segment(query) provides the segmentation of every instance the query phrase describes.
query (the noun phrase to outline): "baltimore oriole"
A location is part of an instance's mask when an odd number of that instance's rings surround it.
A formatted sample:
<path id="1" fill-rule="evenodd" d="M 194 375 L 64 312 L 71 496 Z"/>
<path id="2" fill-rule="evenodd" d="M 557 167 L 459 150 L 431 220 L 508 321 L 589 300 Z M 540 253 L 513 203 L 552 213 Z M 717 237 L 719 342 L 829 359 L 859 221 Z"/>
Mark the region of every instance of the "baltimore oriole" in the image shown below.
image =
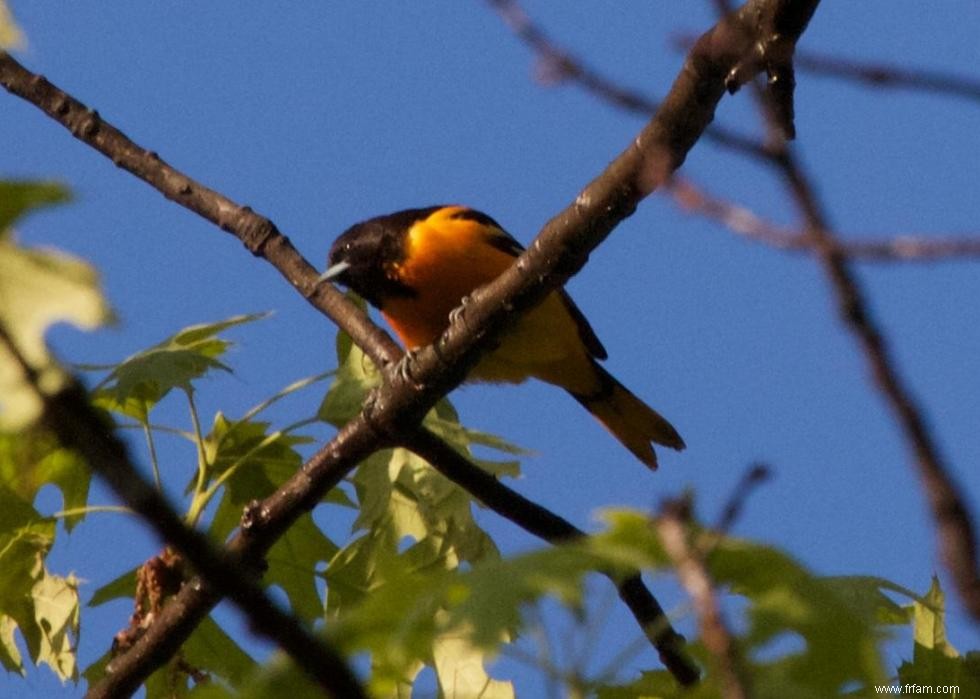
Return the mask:
<path id="1" fill-rule="evenodd" d="M 401 211 L 367 220 L 351 227 L 334 242 L 329 254 L 328 268 L 320 280 L 335 280 L 352 289 L 378 309 L 409 350 L 433 343 L 448 326 L 450 313 L 476 288 L 489 282 L 509 267 L 524 248 L 490 216 L 463 206 L 434 206 Z M 658 464 L 651 442 L 681 450 L 686 444 L 668 421 L 638 398 L 597 363 L 608 355 L 584 316 L 564 290 L 552 292 L 504 335 L 497 347 L 483 357 L 467 379 L 480 381 L 520 383 L 531 376 L 564 388 L 642 462 L 653 469 Z"/>

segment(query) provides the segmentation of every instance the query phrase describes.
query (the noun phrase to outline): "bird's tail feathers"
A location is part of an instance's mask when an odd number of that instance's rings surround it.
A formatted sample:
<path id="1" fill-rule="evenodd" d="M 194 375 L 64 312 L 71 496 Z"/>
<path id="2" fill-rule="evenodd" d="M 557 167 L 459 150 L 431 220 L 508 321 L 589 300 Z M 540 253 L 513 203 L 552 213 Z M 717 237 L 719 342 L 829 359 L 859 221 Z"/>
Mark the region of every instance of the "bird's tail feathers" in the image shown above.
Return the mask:
<path id="1" fill-rule="evenodd" d="M 572 393 L 573 397 L 591 413 L 628 449 L 642 462 L 652 469 L 657 469 L 657 458 L 652 446 L 652 442 L 678 450 L 685 449 L 685 443 L 674 427 L 662 416 L 643 402 L 598 364 L 593 364 L 600 383 L 599 390 L 588 395 Z"/>

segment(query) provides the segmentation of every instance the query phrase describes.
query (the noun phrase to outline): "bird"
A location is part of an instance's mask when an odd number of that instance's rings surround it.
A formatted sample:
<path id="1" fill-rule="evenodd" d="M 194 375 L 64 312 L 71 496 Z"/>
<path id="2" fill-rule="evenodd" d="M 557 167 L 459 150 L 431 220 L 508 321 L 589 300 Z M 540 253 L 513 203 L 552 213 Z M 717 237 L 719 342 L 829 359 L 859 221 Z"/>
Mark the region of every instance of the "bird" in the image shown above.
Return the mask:
<path id="1" fill-rule="evenodd" d="M 452 312 L 477 288 L 492 281 L 516 261 L 524 248 L 489 215 L 463 205 L 439 205 L 405 210 L 374 217 L 351 226 L 336 239 L 329 252 L 326 270 L 317 282 L 334 281 L 354 291 L 377 309 L 409 351 L 434 343 L 448 326 Z M 686 448 L 682 437 L 667 420 L 643 402 L 599 364 L 608 354 L 586 318 L 563 288 L 549 293 L 538 305 L 526 312 L 479 361 L 466 380 L 516 384 L 532 377 L 565 389 L 640 461 L 651 469 L 657 469 L 657 457 L 651 442 L 678 450 Z"/>

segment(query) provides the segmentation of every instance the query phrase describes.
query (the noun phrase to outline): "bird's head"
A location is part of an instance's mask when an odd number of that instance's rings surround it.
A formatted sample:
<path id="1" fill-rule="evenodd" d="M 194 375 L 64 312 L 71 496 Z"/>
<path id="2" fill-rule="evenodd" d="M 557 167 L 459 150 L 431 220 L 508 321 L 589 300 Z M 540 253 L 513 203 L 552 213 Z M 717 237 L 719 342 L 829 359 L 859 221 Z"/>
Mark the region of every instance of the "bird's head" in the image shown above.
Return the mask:
<path id="1" fill-rule="evenodd" d="M 396 265 L 405 257 L 405 241 L 407 232 L 414 223 L 425 219 L 434 211 L 442 207 L 431 207 L 423 209 L 412 209 L 370 219 L 354 225 L 341 234 L 333 244 L 329 253 L 327 268 L 318 281 L 333 281 L 348 287 L 376 307 L 383 308 L 385 299 L 397 296 L 413 296 L 416 292 L 399 280 Z"/>

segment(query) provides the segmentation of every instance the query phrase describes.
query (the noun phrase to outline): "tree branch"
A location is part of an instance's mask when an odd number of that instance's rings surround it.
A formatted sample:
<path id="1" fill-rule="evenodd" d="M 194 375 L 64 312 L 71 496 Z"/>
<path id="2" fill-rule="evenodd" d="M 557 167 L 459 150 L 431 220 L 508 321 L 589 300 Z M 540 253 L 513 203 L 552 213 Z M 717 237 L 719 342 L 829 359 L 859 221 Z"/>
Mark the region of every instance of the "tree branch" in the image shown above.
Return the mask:
<path id="1" fill-rule="evenodd" d="M 833 230 L 804 168 L 789 144 L 782 142 L 774 145 L 773 164 L 781 174 L 785 184 L 804 222 L 809 242 L 832 288 L 841 319 L 855 339 L 866 360 L 876 386 L 892 412 L 910 450 L 936 525 L 940 555 L 966 608 L 975 621 L 980 622 L 980 569 L 977 557 L 977 542 L 971 515 L 927 424 L 922 410 L 902 378 L 878 323 L 871 312 L 864 292 L 853 270 L 844 248 Z M 772 119 L 772 111 L 766 107 L 766 96 L 758 89 L 756 95 L 765 118 Z"/>
<path id="2" fill-rule="evenodd" d="M 549 221 L 517 262 L 492 282 L 476 290 L 454 315 L 454 320 L 436 344 L 407 357 L 401 370 L 389 372 L 389 383 L 385 386 L 386 400 L 375 402 L 386 407 L 401 405 L 406 409 L 375 416 L 375 422 L 391 435 L 397 435 L 406 428 L 399 422 L 409 415 L 408 424 L 416 424 L 434 400 L 458 383 L 478 358 L 481 343 L 497 337 L 515 319 L 582 268 L 588 256 L 645 197 L 666 182 L 711 121 L 716 105 L 726 90 L 733 88 L 731 70 L 749 54 L 765 53 L 767 40 L 778 33 L 780 44 L 799 38 L 819 0 L 749 0 L 740 10 L 723 19 L 699 39 L 657 113 L 625 151 L 579 194 L 574 203 Z M 440 364 L 447 365 L 440 376 Z"/>
<path id="3" fill-rule="evenodd" d="M 310 633 L 296 617 L 280 609 L 258 584 L 257 570 L 216 549 L 204 534 L 186 526 L 162 493 L 140 474 L 130 461 L 127 448 L 116 436 L 110 424 L 93 408 L 83 387 L 73 376 L 67 385 L 54 394 L 47 393 L 38 386 L 38 374 L 23 356 L 4 325 L 0 322 L 0 343 L 20 366 L 25 378 L 43 402 L 42 420 L 63 446 L 76 452 L 109 484 L 118 497 L 147 522 L 163 540 L 175 548 L 205 579 L 204 587 L 233 601 L 249 620 L 253 628 L 279 645 L 330 697 L 366 699 L 365 692 L 342 656 L 323 640 Z M 120 687 L 120 691 L 131 693 L 138 688 L 138 684 Z M 90 692 L 91 697 L 119 695 Z"/>
<path id="4" fill-rule="evenodd" d="M 359 416 L 350 422 L 275 494 L 247 509 L 239 532 L 229 544 L 229 551 L 250 562 L 263 555 L 270 545 L 301 513 L 309 509 L 357 463 L 373 451 L 409 436 L 432 404 L 462 380 L 484 346 L 501 333 L 516 316 L 564 282 L 584 264 L 589 251 L 602 242 L 616 224 L 631 213 L 640 200 L 662 184 L 680 164 L 712 118 L 715 106 L 731 83 L 727 75 L 736 64 L 779 31 L 780 40 L 797 40 L 819 0 L 749 0 L 743 8 L 707 32 L 691 51 L 684 68 L 656 116 L 622 155 L 580 194 L 575 203 L 550 222 L 525 254 L 495 282 L 475 292 L 438 343 L 439 352 L 430 346 L 397 367 L 386 370 L 387 383 L 376 391 Z M 228 229 L 245 225 L 243 241 L 253 253 L 267 257 L 284 249 L 298 258 L 286 239 L 265 219 L 252 229 L 253 213 L 196 184 L 168 167 L 160 172 L 152 168 L 139 175 L 168 195 Z M 103 138 L 108 128 L 94 112 L 72 114 L 80 105 L 0 52 L 0 81 L 10 90 L 36 103 L 78 135 L 138 175 L 139 163 L 158 159 L 149 153 L 106 150 Z M 122 675 L 138 685 L 154 665 L 141 659 L 152 654 L 156 662 L 175 650 L 217 597 L 190 584 L 162 612 L 160 618 L 120 661 L 117 674 L 107 679 L 110 684 Z M 312 269 L 280 269 L 307 298 L 337 301 L 337 316 L 348 322 L 340 296 L 314 287 Z M 366 337 L 382 345 L 387 341 L 366 327 L 359 327 L 356 339 Z M 136 147 L 113 128 L 109 135 Z M 382 364 L 391 359 L 372 347 Z"/>
<path id="5" fill-rule="evenodd" d="M 797 67 L 811 73 L 866 83 L 874 86 L 931 92 L 980 101 L 980 81 L 971 77 L 961 76 L 945 72 L 914 68 L 881 62 L 846 59 L 809 52 L 798 54 L 796 58 Z"/>
<path id="6" fill-rule="evenodd" d="M 345 329 L 380 367 L 395 361 L 401 356 L 400 348 L 389 335 L 375 325 L 352 303 L 333 287 L 315 284 L 317 273 L 269 219 L 207 187 L 174 168 L 153 151 L 141 147 L 112 125 L 102 119 L 99 113 L 50 83 L 45 77 L 28 71 L 6 52 L 0 51 L 0 83 L 10 92 L 36 106 L 67 129 L 78 139 L 103 154 L 115 164 L 148 184 L 169 199 L 234 235 L 255 256 L 264 258 L 278 270 L 286 280 L 316 308 Z"/>
<path id="7" fill-rule="evenodd" d="M 100 119 L 99 141 L 89 144 L 113 159 L 130 163 L 128 169 L 168 197 L 245 241 L 261 237 L 265 242 L 252 252 L 269 260 L 310 302 L 345 330 L 376 364 L 383 367 L 396 361 L 403 351 L 356 306 L 330 285 L 316 285 L 316 272 L 277 229 L 271 221 L 201 185 L 131 141 L 114 127 Z M 253 506 L 244 518 L 245 528 L 253 533 L 252 543 L 238 538 L 231 543 L 258 563 L 268 548 L 302 512 L 313 508 L 323 494 L 338 484 L 348 471 L 375 449 L 384 445 L 367 422 L 350 426 L 306 463 L 289 487 L 288 496 L 284 490 Z M 220 599 L 198 581 L 166 606 L 151 628 L 139 638 L 138 647 L 113 661 L 113 675 L 88 696 L 108 696 L 149 675 L 158 665 L 167 660 Z M 625 600 L 648 635 L 655 629 L 659 638 L 650 638 L 680 683 L 696 682 L 700 670 L 682 652 L 683 638 L 673 630 L 660 606 L 638 578 L 624 584 Z M 60 121 L 82 140 L 81 133 L 95 133 L 70 127 L 91 111 L 72 97 L 0 54 L 0 81 L 15 93 L 49 106 L 69 105 L 69 109 L 41 107 L 52 116 L 61 115 Z M 453 479 L 460 483 L 477 478 L 482 471 L 465 460 L 458 460 Z M 505 495 L 496 503 L 501 515 L 518 522 L 511 512 L 521 509 L 521 502 L 508 503 Z M 222 220 L 217 213 L 235 210 L 237 215 Z M 117 151 L 130 154 L 129 158 L 114 155 Z M 178 198 L 182 191 L 189 195 L 184 199 Z M 266 231 L 258 237 L 253 231 Z M 670 641 L 676 641 L 673 651 Z"/>
<path id="8" fill-rule="evenodd" d="M 742 237 L 782 250 L 796 252 L 811 252 L 813 239 L 804 232 L 781 226 L 763 218 L 745 207 L 709 194 L 689 180 L 675 177 L 667 187 L 677 203 L 684 209 L 714 219 Z M 838 243 L 844 255 L 854 262 L 932 262 L 980 257 L 980 236 L 931 236 L 903 234 L 879 240 L 842 240 Z"/>
<path id="9" fill-rule="evenodd" d="M 869 308 L 864 292 L 816 199 L 807 177 L 792 151 L 788 147 L 780 161 L 787 184 L 805 220 L 815 253 L 833 290 L 841 319 L 854 336 L 865 357 L 875 383 L 890 408 L 911 452 L 937 528 L 939 551 L 964 605 L 975 621 L 980 622 L 980 573 L 978 569 L 976 536 L 971 516 L 942 456 L 917 402 L 898 371 L 887 342 Z"/>
<path id="10" fill-rule="evenodd" d="M 536 53 L 539 61 L 538 74 L 542 82 L 555 83 L 566 80 L 571 81 L 608 104 L 646 118 L 656 113 L 660 106 L 654 98 L 622 86 L 588 65 L 584 61 L 558 45 L 528 15 L 516 0 L 486 0 L 516 37 Z M 754 158 L 765 160 L 769 157 L 767 146 L 757 140 L 714 123 L 705 130 L 704 137 L 715 144 Z M 694 46 L 692 41 L 687 48 Z"/>
<path id="11" fill-rule="evenodd" d="M 735 644 L 726 626 L 717 600 L 715 596 L 711 579 L 700 553 L 691 546 L 688 540 L 688 528 L 689 520 L 686 503 L 673 501 L 665 504 L 654 523 L 664 548 L 673 563 L 680 581 L 692 600 L 698 616 L 702 641 L 715 660 L 723 696 L 727 699 L 745 699 L 752 694 Z"/>

